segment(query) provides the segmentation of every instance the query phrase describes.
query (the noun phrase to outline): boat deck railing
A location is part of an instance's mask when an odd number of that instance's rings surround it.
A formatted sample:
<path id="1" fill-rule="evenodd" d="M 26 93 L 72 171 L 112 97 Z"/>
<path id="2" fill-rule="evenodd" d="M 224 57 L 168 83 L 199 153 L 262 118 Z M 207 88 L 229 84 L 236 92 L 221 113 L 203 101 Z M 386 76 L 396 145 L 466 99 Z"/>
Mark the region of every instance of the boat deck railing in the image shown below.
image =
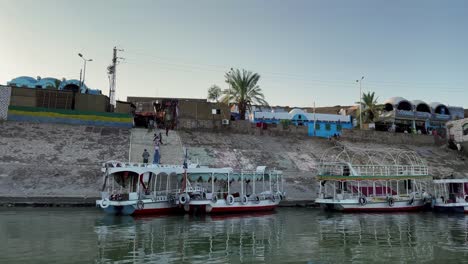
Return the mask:
<path id="1" fill-rule="evenodd" d="M 121 168 L 119 167 L 125 168 L 138 167 L 157 168 L 183 168 L 183 165 L 162 164 L 139 163 L 133 162 L 119 162 L 115 161 L 117 162 L 108 162 L 103 164 L 103 167 L 108 167 Z"/>
<path id="2" fill-rule="evenodd" d="M 326 163 L 318 165 L 319 176 L 374 176 L 390 176 L 395 177 L 402 176 L 400 177 L 411 176 L 429 176 L 428 167 L 423 165 L 353 165 L 345 163 Z"/>

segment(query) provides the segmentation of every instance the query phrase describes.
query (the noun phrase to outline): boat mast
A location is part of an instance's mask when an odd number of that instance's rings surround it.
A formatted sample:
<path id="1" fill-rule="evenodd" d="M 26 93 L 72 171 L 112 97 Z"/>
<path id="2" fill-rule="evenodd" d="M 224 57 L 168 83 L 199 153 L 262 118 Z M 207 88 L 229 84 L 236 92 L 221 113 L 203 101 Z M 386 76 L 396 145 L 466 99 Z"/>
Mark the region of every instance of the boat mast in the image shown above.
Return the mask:
<path id="1" fill-rule="evenodd" d="M 243 187 L 244 183 L 244 179 L 243 172 L 241 169 L 241 197 L 245 196 L 244 195 L 244 189 Z"/>
<path id="2" fill-rule="evenodd" d="M 187 158 L 188 152 L 187 154 L 187 149 L 185 149 L 185 156 L 183 166 L 184 170 L 183 181 L 182 188 L 182 192 L 184 192 L 186 191 L 188 186 L 187 181 L 188 183 L 187 178 L 187 170 L 188 166 L 187 162 Z"/>

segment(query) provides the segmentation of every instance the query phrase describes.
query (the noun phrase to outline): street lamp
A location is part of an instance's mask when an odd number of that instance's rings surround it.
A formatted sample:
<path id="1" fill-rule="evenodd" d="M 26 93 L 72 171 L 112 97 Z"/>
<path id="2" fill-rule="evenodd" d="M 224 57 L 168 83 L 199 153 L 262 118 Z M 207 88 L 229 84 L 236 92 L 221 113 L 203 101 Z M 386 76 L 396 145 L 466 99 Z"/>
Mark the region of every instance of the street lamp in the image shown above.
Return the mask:
<path id="1" fill-rule="evenodd" d="M 230 108 L 231 94 L 231 85 L 229 81 L 230 80 L 226 80 L 226 83 L 228 83 L 228 108 Z M 233 69 L 232 66 L 228 72 L 226 77 L 229 78 L 233 72 Z"/>
<path id="2" fill-rule="evenodd" d="M 90 62 L 94 60 L 90 59 L 85 59 L 83 55 L 80 53 L 78 53 L 78 56 L 82 58 L 84 62 L 83 73 L 83 77 L 82 81 L 80 85 L 80 89 L 82 89 L 84 85 L 85 81 L 86 66 L 86 62 Z"/>
<path id="3" fill-rule="evenodd" d="M 362 85 L 362 79 L 363 81 L 364 77 L 363 75 L 360 80 L 356 80 L 356 82 L 359 82 L 360 93 L 359 98 L 360 98 L 359 101 L 359 109 L 360 113 L 359 111 L 360 124 L 360 128 L 362 131 L 362 87 L 361 83 Z"/>

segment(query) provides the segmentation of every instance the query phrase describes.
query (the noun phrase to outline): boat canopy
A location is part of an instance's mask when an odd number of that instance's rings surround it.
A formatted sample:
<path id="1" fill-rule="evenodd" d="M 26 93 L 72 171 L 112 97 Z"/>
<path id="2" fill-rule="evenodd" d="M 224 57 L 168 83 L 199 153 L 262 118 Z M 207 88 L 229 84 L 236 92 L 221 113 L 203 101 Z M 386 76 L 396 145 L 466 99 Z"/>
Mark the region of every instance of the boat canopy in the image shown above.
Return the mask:
<path id="1" fill-rule="evenodd" d="M 247 171 L 235 172 L 231 167 L 221 168 L 211 168 L 203 166 L 203 167 L 192 165 L 186 169 L 181 165 L 152 165 L 127 163 L 109 162 L 103 167 L 105 173 L 107 170 L 107 175 L 111 175 L 120 176 L 121 172 L 132 172 L 128 176 L 137 175 L 141 175 L 147 173 L 152 173 L 156 175 L 162 174 L 173 175 L 177 175 L 177 180 L 182 181 L 183 176 L 186 172 L 190 181 L 204 182 L 208 182 L 212 180 L 217 181 L 228 181 L 261 181 L 276 180 L 281 178 L 282 172 L 277 170 L 270 170 L 265 166 L 260 166 L 254 171 Z"/>
<path id="2" fill-rule="evenodd" d="M 190 172 L 188 169 L 187 173 L 189 181 L 205 182 L 209 182 L 213 180 L 216 181 L 227 181 L 229 178 L 229 181 L 260 181 L 264 180 L 267 181 L 271 179 L 272 181 L 276 181 L 277 177 L 279 180 L 281 176 L 281 172 L 277 171 L 264 174 L 259 174 L 255 172 L 247 172 L 219 173 L 207 171 L 205 172 Z M 181 181 L 183 177 L 183 174 L 178 174 L 178 180 Z"/>
<path id="3" fill-rule="evenodd" d="M 436 184 L 442 184 L 457 183 L 461 184 L 464 183 L 468 183 L 468 179 L 440 179 L 432 181 Z"/>
<path id="4" fill-rule="evenodd" d="M 321 163 L 318 167 L 318 180 L 336 180 L 340 181 L 361 180 L 397 180 L 412 179 L 431 178 L 429 175 L 427 166 L 423 165 L 367 165 L 353 164 L 345 162 L 333 162 L 329 163 Z"/>

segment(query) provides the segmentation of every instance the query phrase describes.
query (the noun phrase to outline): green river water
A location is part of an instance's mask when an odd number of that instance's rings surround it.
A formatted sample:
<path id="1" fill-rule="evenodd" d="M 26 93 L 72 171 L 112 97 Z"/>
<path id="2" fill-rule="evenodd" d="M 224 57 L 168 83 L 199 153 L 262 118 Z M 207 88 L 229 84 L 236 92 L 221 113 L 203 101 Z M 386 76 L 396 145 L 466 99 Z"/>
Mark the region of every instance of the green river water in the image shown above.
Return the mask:
<path id="1" fill-rule="evenodd" d="M 0 263 L 468 263 L 468 215 L 455 215 L 435 214 L 430 212 L 397 214 L 347 214 L 323 212 L 317 209 L 295 208 L 279 208 L 275 213 L 225 216 L 190 216 L 186 215 L 137 218 L 108 216 L 95 208 L 1 208 L 0 213 Z"/>

